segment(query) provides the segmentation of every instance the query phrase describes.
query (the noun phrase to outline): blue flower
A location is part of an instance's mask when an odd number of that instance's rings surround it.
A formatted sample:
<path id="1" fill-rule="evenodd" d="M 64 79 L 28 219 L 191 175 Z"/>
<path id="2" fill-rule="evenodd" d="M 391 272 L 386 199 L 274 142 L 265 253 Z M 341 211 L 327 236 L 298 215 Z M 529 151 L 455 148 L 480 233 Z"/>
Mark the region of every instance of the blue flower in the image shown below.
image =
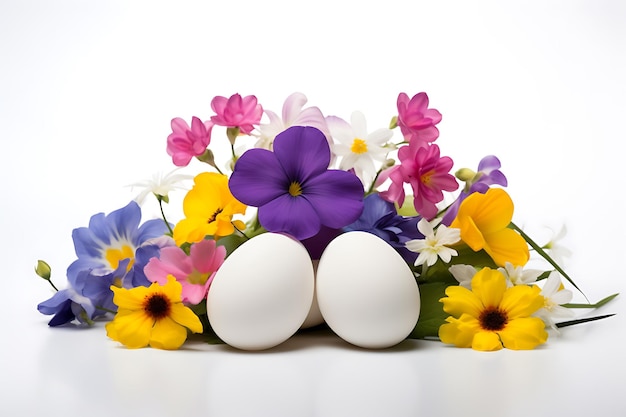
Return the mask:
<path id="1" fill-rule="evenodd" d="M 405 243 L 410 240 L 424 238 L 417 228 L 417 224 L 422 217 L 404 217 L 397 214 L 394 204 L 383 199 L 376 193 L 365 196 L 364 203 L 364 209 L 359 219 L 342 230 L 347 231 L 365 231 L 374 234 L 387 242 L 412 266 L 418 254 L 410 251 L 405 247 Z"/>
<path id="2" fill-rule="evenodd" d="M 41 313 L 54 316 L 49 325 L 54 326 L 61 325 L 76 320 L 85 323 L 116 309 L 110 287 L 114 285 L 128 288 L 150 285 L 142 270 L 149 260 L 159 254 L 160 248 L 174 243 L 164 236 L 168 228 L 162 220 L 149 220 L 140 226 L 141 208 L 133 201 L 126 206 L 107 215 L 99 213 L 91 217 L 88 227 L 76 228 L 72 233 L 77 259 L 67 268 L 68 288 L 57 292 L 53 297 L 39 304 L 38 309 Z"/>

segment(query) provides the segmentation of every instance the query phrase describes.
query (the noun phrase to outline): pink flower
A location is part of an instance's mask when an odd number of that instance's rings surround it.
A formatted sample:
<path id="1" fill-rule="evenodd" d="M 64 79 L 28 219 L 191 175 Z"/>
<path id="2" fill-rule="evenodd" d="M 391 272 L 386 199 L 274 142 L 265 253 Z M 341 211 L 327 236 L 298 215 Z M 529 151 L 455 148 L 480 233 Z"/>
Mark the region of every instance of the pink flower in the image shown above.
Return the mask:
<path id="1" fill-rule="evenodd" d="M 192 158 L 203 154 L 210 143 L 213 123 L 209 121 L 203 122 L 198 118 L 194 116 L 192 119 L 191 129 L 183 119 L 179 118 L 172 119 L 171 124 L 172 132 L 167 139 L 167 153 L 172 157 L 174 165 L 181 167 L 187 166 Z"/>
<path id="2" fill-rule="evenodd" d="M 410 142 L 417 142 L 421 147 L 436 140 L 439 135 L 439 130 L 434 126 L 441 121 L 442 117 L 439 111 L 435 109 L 428 109 L 429 100 L 426 93 L 421 92 L 409 99 L 406 93 L 400 93 L 397 100 L 397 104 L 398 114 L 397 123 L 400 128 L 403 135 Z"/>
<path id="3" fill-rule="evenodd" d="M 458 188 L 458 184 L 454 176 L 449 173 L 453 165 L 452 159 L 448 157 L 440 157 L 440 151 L 438 145 L 431 145 L 421 146 L 413 142 L 399 149 L 398 155 L 401 165 L 394 166 L 382 174 L 383 179 L 389 178 L 392 183 L 387 191 L 380 192 L 380 196 L 386 200 L 403 205 L 405 197 L 404 183 L 410 184 L 413 190 L 414 204 L 415 210 L 423 217 L 430 220 L 436 216 L 438 210 L 436 204 L 443 200 L 443 191 L 453 191 Z"/>
<path id="4" fill-rule="evenodd" d="M 218 96 L 214 97 L 211 103 L 211 107 L 217 115 L 211 117 L 211 121 L 217 125 L 229 127 L 238 127 L 242 133 L 249 134 L 254 129 L 254 125 L 259 125 L 263 112 L 262 106 L 257 103 L 257 99 L 254 95 L 242 97 L 238 94 L 234 94 L 229 98 Z"/>
<path id="5" fill-rule="evenodd" d="M 182 286 L 182 302 L 189 304 L 199 304 L 206 296 L 210 285 L 216 272 L 222 264 L 226 255 L 226 249 L 222 246 L 216 246 L 215 240 L 203 240 L 192 245 L 188 256 L 181 248 L 176 246 L 161 248 L 160 258 L 153 257 L 144 268 L 144 272 L 149 281 L 164 285 L 167 281 L 168 276 L 173 276 Z"/>

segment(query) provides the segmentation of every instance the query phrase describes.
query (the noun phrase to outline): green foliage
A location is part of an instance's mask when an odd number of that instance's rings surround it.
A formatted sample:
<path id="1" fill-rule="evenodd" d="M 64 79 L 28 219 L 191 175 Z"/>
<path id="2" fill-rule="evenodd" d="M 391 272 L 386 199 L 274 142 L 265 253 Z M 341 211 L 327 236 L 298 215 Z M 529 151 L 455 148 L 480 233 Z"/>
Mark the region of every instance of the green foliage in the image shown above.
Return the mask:
<path id="1" fill-rule="evenodd" d="M 444 321 L 449 315 L 443 311 L 443 304 L 439 300 L 445 296 L 445 290 L 449 284 L 444 282 L 433 282 L 419 285 L 420 292 L 421 308 L 420 316 L 416 326 L 408 337 L 414 339 L 422 339 L 428 337 L 438 337 L 439 327 L 446 322 Z"/>

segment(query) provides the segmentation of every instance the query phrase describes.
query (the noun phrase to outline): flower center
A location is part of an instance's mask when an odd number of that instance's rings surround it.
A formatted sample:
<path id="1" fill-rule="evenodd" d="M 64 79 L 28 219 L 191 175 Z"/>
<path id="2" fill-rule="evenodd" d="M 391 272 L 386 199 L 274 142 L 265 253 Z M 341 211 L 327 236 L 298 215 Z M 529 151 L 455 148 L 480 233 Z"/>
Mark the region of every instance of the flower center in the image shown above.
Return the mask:
<path id="1" fill-rule="evenodd" d="M 223 208 L 218 208 L 208 220 L 207 223 L 211 223 L 215 221 L 217 217 L 223 210 Z"/>
<path id="2" fill-rule="evenodd" d="M 117 269 L 121 260 L 127 259 L 131 259 L 126 268 L 127 272 L 132 268 L 134 261 L 134 252 L 132 248 L 128 245 L 122 245 L 121 248 L 110 248 L 106 250 L 104 256 L 107 261 L 112 269 Z"/>
<path id="3" fill-rule="evenodd" d="M 351 152 L 352 152 L 356 154 L 362 154 L 367 152 L 368 150 L 367 144 L 364 140 L 357 138 L 355 138 L 351 146 Z"/>
<path id="4" fill-rule="evenodd" d="M 163 318 L 169 315 L 171 305 L 169 300 L 164 294 L 155 293 L 146 297 L 144 301 L 144 311 L 152 318 L 156 320 Z"/>
<path id="5" fill-rule="evenodd" d="M 301 195 L 302 193 L 302 189 L 301 184 L 295 181 L 292 181 L 289 186 L 289 187 L 288 191 L 290 195 L 295 197 Z"/>
<path id="6" fill-rule="evenodd" d="M 433 171 L 435 170 L 431 170 L 422 175 L 421 175 L 420 179 L 423 184 L 427 186 L 429 186 L 431 182 L 431 179 L 435 172 Z"/>
<path id="7" fill-rule="evenodd" d="M 496 307 L 489 307 L 483 311 L 480 315 L 479 320 L 481 328 L 485 330 L 493 331 L 497 331 L 501 330 L 507 325 L 508 319 L 506 312 L 501 310 Z"/>
<path id="8" fill-rule="evenodd" d="M 209 273 L 202 273 L 194 269 L 192 273 L 187 276 L 187 282 L 191 284 L 198 285 L 204 285 L 207 281 L 210 275 Z"/>

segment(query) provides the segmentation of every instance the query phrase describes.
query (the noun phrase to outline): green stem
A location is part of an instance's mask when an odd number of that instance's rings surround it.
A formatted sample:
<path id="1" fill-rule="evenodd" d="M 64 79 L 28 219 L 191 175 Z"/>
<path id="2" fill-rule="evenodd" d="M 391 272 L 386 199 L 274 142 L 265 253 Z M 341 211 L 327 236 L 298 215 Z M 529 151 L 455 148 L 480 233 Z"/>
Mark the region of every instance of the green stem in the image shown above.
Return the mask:
<path id="1" fill-rule="evenodd" d="M 54 284 L 51 279 L 47 278 L 49 279 L 46 279 L 56 292 L 60 291 L 59 290 Z"/>
<path id="2" fill-rule="evenodd" d="M 587 301 L 589 301 L 586 295 L 582 291 L 574 282 L 569 276 L 539 245 L 535 242 L 520 228 L 511 221 L 510 227 L 521 235 L 527 243 L 551 265 L 584 296 Z"/>
<path id="3" fill-rule="evenodd" d="M 163 208 L 163 203 L 161 198 L 158 198 L 159 206 L 162 217 L 169 231 L 169 235 L 172 236 L 173 236 L 173 231 L 169 223 L 166 218 Z"/>
<path id="4" fill-rule="evenodd" d="M 367 195 L 371 194 L 374 190 L 375 184 L 379 176 L 382 171 L 382 168 L 378 170 L 373 180 L 372 181 L 370 186 L 368 190 L 365 195 Z"/>
<path id="5" fill-rule="evenodd" d="M 231 222 L 231 223 L 235 229 L 236 230 L 247 240 L 250 240 L 250 237 L 249 237 L 241 230 L 235 226 L 234 222 Z"/>

